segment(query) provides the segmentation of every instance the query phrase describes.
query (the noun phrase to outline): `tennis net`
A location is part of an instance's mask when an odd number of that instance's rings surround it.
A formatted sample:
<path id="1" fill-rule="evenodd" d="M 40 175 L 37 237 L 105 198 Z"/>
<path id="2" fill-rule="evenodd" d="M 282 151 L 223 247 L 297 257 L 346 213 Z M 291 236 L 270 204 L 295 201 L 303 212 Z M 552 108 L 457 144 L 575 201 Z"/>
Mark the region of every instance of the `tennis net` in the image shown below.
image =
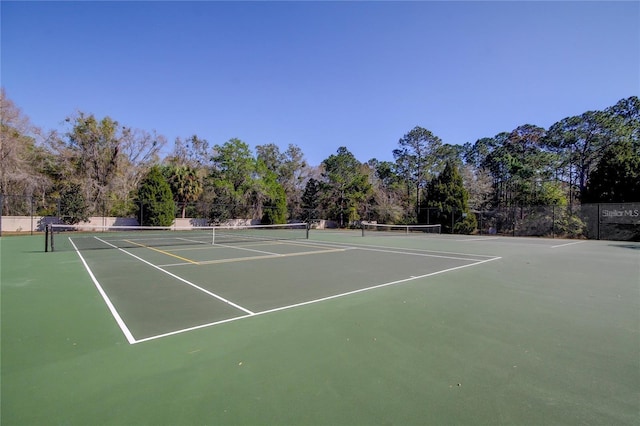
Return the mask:
<path id="1" fill-rule="evenodd" d="M 53 224 L 48 226 L 45 235 L 45 251 L 83 250 L 121 248 L 187 246 L 226 244 L 246 242 L 259 242 L 308 238 L 308 227 L 306 223 L 295 223 L 279 225 L 251 225 L 194 227 L 118 226 L 70 225 Z"/>
<path id="2" fill-rule="evenodd" d="M 396 235 L 394 236 L 413 235 L 436 234 L 441 234 L 441 224 L 427 225 L 402 225 L 382 224 L 367 222 L 361 222 L 362 236 L 372 235 L 379 236 Z"/>

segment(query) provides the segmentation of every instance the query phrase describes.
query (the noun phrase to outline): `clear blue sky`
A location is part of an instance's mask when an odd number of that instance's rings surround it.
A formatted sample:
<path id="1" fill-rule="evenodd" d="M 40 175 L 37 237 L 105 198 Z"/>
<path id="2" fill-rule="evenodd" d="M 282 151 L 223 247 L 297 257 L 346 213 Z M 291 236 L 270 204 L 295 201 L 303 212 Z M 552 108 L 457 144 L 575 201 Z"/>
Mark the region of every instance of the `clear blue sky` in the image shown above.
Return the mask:
<path id="1" fill-rule="evenodd" d="M 640 2 L 120 2 L 1 2 L 1 83 L 7 94 L 40 128 L 64 130 L 63 119 L 77 111 L 112 117 L 122 124 L 163 134 L 172 148 L 175 138 L 196 134 L 214 145 L 238 137 L 253 147 L 272 142 L 284 149 L 291 143 L 300 146 L 310 164 L 316 165 L 345 145 L 362 163 L 372 158 L 390 161 L 400 138 L 417 124 L 430 130 L 448 144 L 471 142 L 527 123 L 547 127 L 565 117 L 607 107 L 640 91 Z"/>

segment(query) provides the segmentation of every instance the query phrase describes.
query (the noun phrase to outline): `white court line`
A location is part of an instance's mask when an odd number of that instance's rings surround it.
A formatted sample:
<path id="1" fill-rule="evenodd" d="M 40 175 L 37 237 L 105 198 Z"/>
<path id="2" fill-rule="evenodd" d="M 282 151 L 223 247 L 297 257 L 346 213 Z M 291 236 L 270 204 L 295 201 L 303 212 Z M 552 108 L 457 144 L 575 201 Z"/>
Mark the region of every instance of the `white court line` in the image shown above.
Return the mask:
<path id="1" fill-rule="evenodd" d="M 285 242 L 279 244 L 286 244 L 309 247 L 311 246 L 320 247 L 342 248 L 342 250 L 361 250 L 405 255 L 468 261 L 477 261 L 477 258 L 492 258 L 495 256 L 476 254 L 434 251 L 435 250 L 415 249 L 402 249 L 386 246 L 380 246 L 356 244 L 335 243 L 315 242 L 307 242 L 303 243 Z M 267 253 L 267 256 L 261 256 L 245 258 L 215 260 L 209 261 L 200 261 L 196 263 L 199 265 L 234 262 L 248 260 L 261 259 L 275 257 L 283 257 L 330 252 L 336 250 L 330 250 L 318 252 L 307 252 L 292 254 L 278 254 L 256 250 L 245 249 L 251 251 L 256 251 L 262 253 Z M 188 265 L 185 263 L 176 263 L 174 264 L 166 264 L 160 266 L 167 267 Z M 223 247 L 236 248 L 232 246 L 219 245 Z M 457 257 L 459 256 L 468 256 L 466 257 Z"/>
<path id="2" fill-rule="evenodd" d="M 213 246 L 223 247 L 228 248 L 247 251 L 265 254 L 275 256 L 281 256 L 281 254 L 277 253 L 260 250 L 243 247 L 237 246 L 239 247 L 223 244 L 214 244 Z"/>
<path id="3" fill-rule="evenodd" d="M 469 242 L 482 241 L 495 240 L 501 238 L 499 237 L 480 237 L 476 238 L 458 239 L 456 239 L 452 241 L 461 242 Z"/>
<path id="4" fill-rule="evenodd" d="M 151 263 L 146 260 L 139 257 L 123 249 L 109 243 L 97 237 L 95 237 L 99 240 L 140 261 L 170 276 L 188 285 L 230 305 L 251 315 L 253 315 L 253 312 L 222 297 L 201 287 L 200 287 L 177 275 L 165 270 L 158 266 Z"/>
<path id="5" fill-rule="evenodd" d="M 386 249 L 358 247 L 354 249 L 369 251 L 398 254 L 417 256 L 438 258 L 447 259 L 469 261 L 475 261 L 478 259 L 473 259 L 450 256 L 421 253 L 413 253 L 409 252 Z M 473 256 L 472 254 L 468 256 Z"/>
<path id="6" fill-rule="evenodd" d="M 282 254 L 270 254 L 259 256 L 233 258 L 229 258 L 197 262 L 197 263 L 184 263 L 163 264 L 157 266 L 164 267 L 187 266 L 195 264 L 199 266 L 203 265 L 233 263 L 247 261 L 282 258 L 288 257 L 312 255 L 339 252 L 343 252 L 353 248 L 341 248 L 329 249 L 325 249 L 317 251 L 310 251 Z"/>
<path id="7" fill-rule="evenodd" d="M 102 297 L 115 320 L 130 344 L 136 343 L 136 341 L 132 334 L 121 317 L 108 297 L 85 260 L 70 237 L 69 240 L 74 248 L 85 268 L 89 274 L 92 280 L 98 291 Z"/>
<path id="8" fill-rule="evenodd" d="M 463 253 L 451 251 L 431 250 L 427 249 L 413 248 L 400 248 L 388 246 L 381 246 L 369 244 L 348 243 L 331 242 L 333 243 L 326 243 L 322 241 L 313 241 L 321 245 L 345 245 L 354 248 L 363 248 L 372 247 L 377 248 L 388 249 L 392 248 L 398 250 L 416 251 L 420 252 L 431 253 L 446 254 L 450 254 L 458 256 L 469 256 L 491 258 L 496 257 L 487 254 Z"/>
<path id="9" fill-rule="evenodd" d="M 178 240 L 184 241 L 200 245 L 212 245 L 211 242 L 207 242 L 196 240 L 185 238 L 175 238 Z"/>
<path id="10" fill-rule="evenodd" d="M 203 328 L 214 326 L 238 320 L 290 309 L 317 303 L 326 301 L 351 295 L 389 286 L 396 285 L 423 278 L 425 278 L 448 272 L 473 266 L 501 259 L 501 257 L 496 257 L 479 261 L 469 264 L 446 269 L 418 276 L 412 276 L 408 278 L 372 286 L 347 292 L 321 298 L 299 303 L 258 312 L 256 312 L 251 315 L 246 315 L 227 319 L 184 329 L 174 331 L 158 335 L 140 339 L 132 343 L 140 343 L 180 334 Z"/>
<path id="11" fill-rule="evenodd" d="M 139 343 L 179 334 L 195 330 L 251 317 L 290 309 L 376 289 L 388 286 L 401 284 L 407 282 L 440 274 L 501 259 L 501 257 L 473 254 L 457 253 L 420 249 L 404 249 L 407 250 L 458 255 L 484 257 L 489 258 L 484 260 L 457 258 L 449 258 L 467 261 L 474 261 L 474 263 L 446 269 L 427 274 L 407 278 L 360 289 L 313 300 L 276 308 L 259 312 L 253 312 L 224 298 L 198 286 L 139 257 L 100 238 L 94 237 L 100 241 L 166 274 L 246 313 L 240 316 L 162 334 L 136 340 L 131 333 L 93 274 L 88 265 L 73 242 L 74 247 L 81 260 L 124 334 L 130 344 Z M 393 248 L 386 246 L 376 246 L 356 244 L 332 243 L 318 242 L 314 241 L 312 244 L 320 247 L 324 246 L 341 247 L 345 249 L 370 249 L 374 247 L 386 249 Z M 405 252 L 392 251 L 401 254 L 413 254 Z M 423 256 L 445 257 L 446 256 L 428 255 Z"/>
<path id="12" fill-rule="evenodd" d="M 433 250 L 416 248 L 400 248 L 389 246 L 352 243 L 331 242 L 313 241 L 314 244 L 325 246 L 347 246 L 351 248 L 365 249 L 370 248 L 392 249 L 397 250 L 406 250 L 400 254 L 411 254 L 410 252 L 436 253 L 439 255 L 444 255 L 467 256 L 481 258 L 493 258 L 496 256 L 489 255 L 465 253 Z M 467 260 L 476 260 L 474 259 L 464 259 Z"/>
<path id="13" fill-rule="evenodd" d="M 558 248 L 567 246 L 577 244 L 583 243 L 586 241 L 575 241 L 577 242 L 572 242 L 558 245 L 552 246 L 550 247 L 553 248 Z"/>

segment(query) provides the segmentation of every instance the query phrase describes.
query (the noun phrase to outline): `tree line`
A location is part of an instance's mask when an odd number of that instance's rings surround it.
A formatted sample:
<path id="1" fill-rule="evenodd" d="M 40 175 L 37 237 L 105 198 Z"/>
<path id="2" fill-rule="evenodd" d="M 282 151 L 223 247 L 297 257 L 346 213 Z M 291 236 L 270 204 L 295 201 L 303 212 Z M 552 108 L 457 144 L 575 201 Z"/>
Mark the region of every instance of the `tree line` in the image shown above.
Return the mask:
<path id="1" fill-rule="evenodd" d="M 216 223 L 232 218 L 258 219 L 266 223 L 281 223 L 293 220 L 331 219 L 345 227 L 364 219 L 386 223 L 442 223 L 451 232 L 470 233 L 476 228 L 474 212 L 515 206 L 563 206 L 583 203 L 640 201 L 640 102 L 637 96 L 622 99 L 608 108 L 562 119 L 548 128 L 528 124 L 462 145 L 447 144 L 426 128 L 416 126 L 398 139 L 392 161 L 369 160 L 361 163 L 344 145 L 318 165 L 308 165 L 299 146 L 291 144 L 284 149 L 275 144 L 258 145 L 253 153 L 247 143 L 236 138 L 215 145 L 196 134 L 175 140 L 170 150 L 163 135 L 122 125 L 114 119 L 80 112 L 65 119 L 65 129 L 46 131 L 37 128 L 1 90 L 0 194 L 7 196 L 25 196 L 38 200 L 38 214 L 59 215 L 76 222 L 93 215 L 155 217 L 158 200 L 166 200 L 166 221 L 178 217 L 200 217 Z M 10 203 L 4 202 L 2 214 L 12 214 Z M 456 211 L 459 219 L 450 220 Z"/>

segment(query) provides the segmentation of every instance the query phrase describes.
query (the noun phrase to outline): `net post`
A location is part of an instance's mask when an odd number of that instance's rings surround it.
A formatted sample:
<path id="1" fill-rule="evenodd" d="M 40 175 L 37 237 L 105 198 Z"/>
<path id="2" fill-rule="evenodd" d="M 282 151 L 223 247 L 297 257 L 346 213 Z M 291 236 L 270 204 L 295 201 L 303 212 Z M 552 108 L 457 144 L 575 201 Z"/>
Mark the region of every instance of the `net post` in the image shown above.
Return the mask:
<path id="1" fill-rule="evenodd" d="M 49 237 L 50 241 L 50 246 L 51 252 L 55 251 L 54 240 L 54 236 L 53 225 L 51 224 L 49 225 L 50 233 Z"/>
<path id="2" fill-rule="evenodd" d="M 211 244 L 214 245 L 215 245 L 215 226 L 213 226 L 212 229 L 212 237 Z"/>
<path id="3" fill-rule="evenodd" d="M 48 252 L 49 244 L 49 239 L 50 227 L 48 223 L 45 227 L 45 252 Z"/>
<path id="4" fill-rule="evenodd" d="M 310 231 L 310 224 L 308 221 L 306 224 L 306 237 L 304 238 L 309 239 Z"/>

